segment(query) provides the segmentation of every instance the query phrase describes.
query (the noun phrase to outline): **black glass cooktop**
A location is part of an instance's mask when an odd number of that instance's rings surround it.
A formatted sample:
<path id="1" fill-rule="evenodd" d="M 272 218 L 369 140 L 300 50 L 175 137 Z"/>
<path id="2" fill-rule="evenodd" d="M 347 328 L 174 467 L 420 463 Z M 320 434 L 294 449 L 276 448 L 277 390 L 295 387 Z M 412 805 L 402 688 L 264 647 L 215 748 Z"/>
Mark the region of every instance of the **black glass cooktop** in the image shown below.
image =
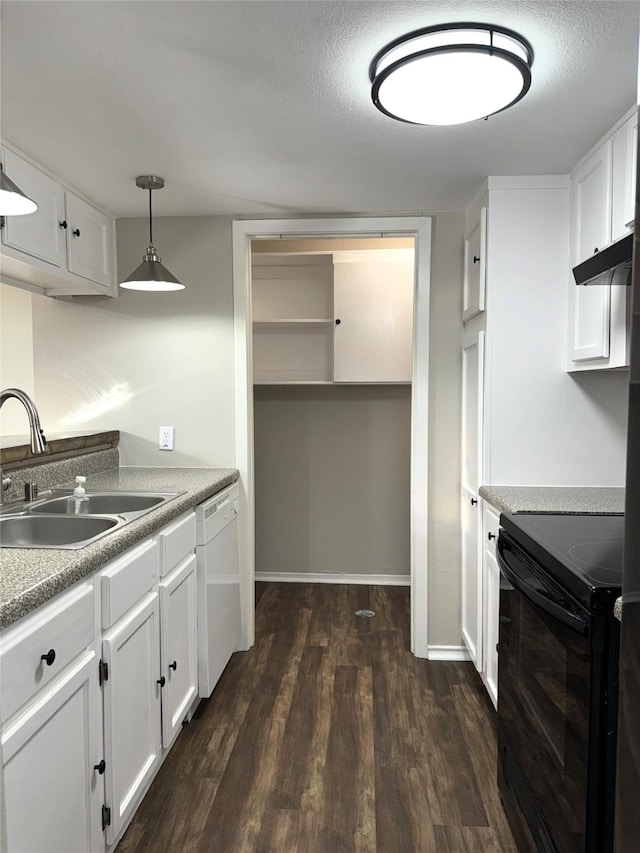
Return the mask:
<path id="1" fill-rule="evenodd" d="M 622 580 L 624 525 L 624 515 L 539 514 L 535 513 L 502 513 L 501 525 L 539 564 L 549 575 L 584 602 L 593 605 L 596 600 L 607 600 L 620 594 Z"/>

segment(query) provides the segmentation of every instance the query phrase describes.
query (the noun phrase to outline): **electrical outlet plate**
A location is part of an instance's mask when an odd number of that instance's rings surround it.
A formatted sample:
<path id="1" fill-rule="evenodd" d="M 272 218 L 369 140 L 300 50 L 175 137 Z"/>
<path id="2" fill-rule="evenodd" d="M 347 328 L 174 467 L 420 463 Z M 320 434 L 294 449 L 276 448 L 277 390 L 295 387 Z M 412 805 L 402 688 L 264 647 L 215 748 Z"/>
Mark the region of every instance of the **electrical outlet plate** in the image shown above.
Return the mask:
<path id="1" fill-rule="evenodd" d="M 174 426 L 161 426 L 159 429 L 159 441 L 158 446 L 160 450 L 171 451 L 174 449 Z"/>

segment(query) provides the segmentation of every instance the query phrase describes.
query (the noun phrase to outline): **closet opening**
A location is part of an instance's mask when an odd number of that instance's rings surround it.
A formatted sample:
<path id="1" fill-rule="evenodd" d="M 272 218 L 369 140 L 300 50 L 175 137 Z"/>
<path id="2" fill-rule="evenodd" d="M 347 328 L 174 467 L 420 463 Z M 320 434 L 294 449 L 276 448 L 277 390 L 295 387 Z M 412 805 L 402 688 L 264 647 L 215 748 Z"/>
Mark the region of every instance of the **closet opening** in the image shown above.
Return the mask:
<path id="1" fill-rule="evenodd" d="M 251 285 L 255 539 L 255 577 L 258 601 L 261 582 L 321 582 L 378 585 L 411 585 L 412 388 L 414 356 L 415 239 L 411 236 L 383 237 L 328 237 L 251 240 Z"/>

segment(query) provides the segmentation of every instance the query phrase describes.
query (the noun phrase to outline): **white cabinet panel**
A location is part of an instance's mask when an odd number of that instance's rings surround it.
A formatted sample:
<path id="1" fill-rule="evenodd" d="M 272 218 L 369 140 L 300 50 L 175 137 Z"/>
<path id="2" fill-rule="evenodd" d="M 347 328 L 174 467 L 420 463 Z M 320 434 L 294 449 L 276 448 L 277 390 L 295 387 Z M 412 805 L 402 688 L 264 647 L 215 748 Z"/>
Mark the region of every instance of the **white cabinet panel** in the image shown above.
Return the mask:
<path id="1" fill-rule="evenodd" d="M 412 329 L 414 278 L 413 257 L 406 260 L 382 261 L 350 261 L 334 263 L 334 382 L 411 382 L 413 352 Z"/>
<path id="2" fill-rule="evenodd" d="M 482 592 L 481 553 L 479 532 L 481 528 L 477 495 L 463 488 L 461 495 L 461 521 L 462 535 L 461 546 L 462 590 L 462 635 L 471 657 L 478 671 L 482 672 L 482 630 L 483 626 L 482 611 Z"/>
<path id="3" fill-rule="evenodd" d="M 101 809 L 103 801 L 103 779 L 93 767 L 102 759 L 101 721 L 97 677 L 97 657 L 94 651 L 86 652 L 3 729 L 2 748 L 7 827 L 7 849 L 13 853 L 86 853 L 105 849 L 101 825 Z"/>
<path id="4" fill-rule="evenodd" d="M 162 688 L 162 741 L 165 748 L 170 746 L 180 730 L 181 724 L 197 694 L 197 644 L 196 555 L 192 554 L 170 574 L 162 580 L 159 587 L 161 632 L 161 670 L 166 682 Z"/>
<path id="5" fill-rule="evenodd" d="M 494 706 L 497 707 L 498 689 L 498 657 L 500 573 L 496 557 L 496 545 L 499 532 L 499 516 L 489 506 L 485 504 L 483 515 L 483 553 L 482 562 L 483 584 L 483 614 L 484 622 L 483 639 L 483 650 L 484 662 L 482 674 L 483 680 Z"/>
<path id="6" fill-rule="evenodd" d="M 486 234 L 487 212 L 486 207 L 481 207 L 477 219 L 465 238 L 465 263 L 463 297 L 463 322 L 484 311 L 485 305 L 487 232 Z"/>
<path id="7" fill-rule="evenodd" d="M 11 178 L 26 195 L 38 204 L 38 210 L 31 214 L 20 216 L 6 216 L 2 230 L 2 243 L 59 268 L 66 267 L 64 190 L 55 180 L 9 149 L 3 149 L 3 159 L 6 174 Z"/>
<path id="8" fill-rule="evenodd" d="M 105 215 L 77 196 L 68 191 L 64 193 L 68 226 L 67 233 L 68 268 L 70 272 L 106 286 L 110 283 L 110 273 L 109 238 L 110 222 Z"/>
<path id="9" fill-rule="evenodd" d="M 462 349 L 462 432 L 461 436 L 462 450 L 462 487 L 477 498 L 477 492 L 482 482 L 483 389 L 484 373 L 484 331 L 464 338 Z"/>
<path id="10" fill-rule="evenodd" d="M 111 810 L 111 822 L 107 829 L 107 842 L 112 843 L 133 812 L 143 791 L 155 773 L 161 754 L 159 627 L 158 592 L 149 594 L 108 632 L 103 637 L 102 649 L 104 662 L 108 665 L 108 676 L 103 685 L 106 771 L 105 775 L 106 801 Z"/>

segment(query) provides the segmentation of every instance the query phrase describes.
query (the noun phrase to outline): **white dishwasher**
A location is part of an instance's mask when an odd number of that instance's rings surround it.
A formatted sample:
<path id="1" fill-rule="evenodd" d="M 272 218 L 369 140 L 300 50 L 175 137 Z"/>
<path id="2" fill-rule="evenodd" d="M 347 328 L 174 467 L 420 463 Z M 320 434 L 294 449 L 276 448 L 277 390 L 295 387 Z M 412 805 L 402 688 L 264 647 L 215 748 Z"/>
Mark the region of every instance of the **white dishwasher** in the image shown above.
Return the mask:
<path id="1" fill-rule="evenodd" d="M 196 508 L 196 537 L 198 612 L 198 665 L 199 697 L 204 698 L 209 697 L 232 654 L 239 644 L 241 630 L 238 542 L 239 485 L 235 483 L 214 496 Z"/>

